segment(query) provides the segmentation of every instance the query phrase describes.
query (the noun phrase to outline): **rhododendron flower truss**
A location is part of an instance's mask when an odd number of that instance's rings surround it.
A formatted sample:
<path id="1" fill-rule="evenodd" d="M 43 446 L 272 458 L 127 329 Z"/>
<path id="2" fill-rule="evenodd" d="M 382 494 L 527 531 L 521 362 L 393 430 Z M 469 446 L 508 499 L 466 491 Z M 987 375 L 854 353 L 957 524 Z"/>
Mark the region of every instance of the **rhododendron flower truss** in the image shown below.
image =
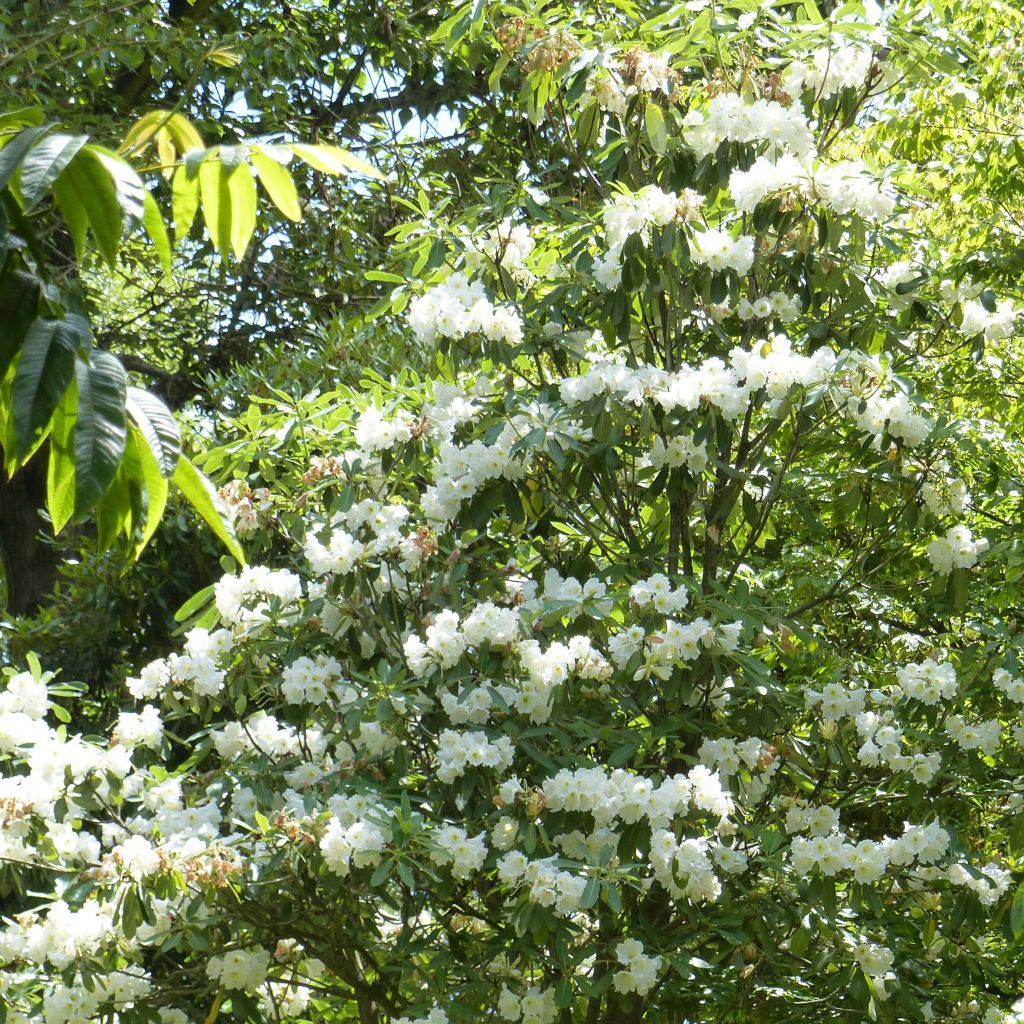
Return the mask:
<path id="1" fill-rule="evenodd" d="M 9 1022 L 158 1021 L 561 1022 L 1017 1020 L 1022 1014 L 1024 695 L 1019 619 L 1019 432 L 995 383 L 1019 358 L 1019 296 L 988 262 L 949 250 L 924 212 L 931 182 L 887 134 L 935 75 L 968 73 L 952 33 L 927 35 L 934 52 L 924 64 L 916 15 L 847 5 L 825 20 L 815 4 L 686 4 L 632 15 L 555 7 L 536 20 L 479 4 L 459 8 L 435 41 L 489 56 L 492 93 L 521 106 L 531 150 L 520 176 L 468 197 L 422 197 L 422 219 L 400 226 L 376 317 L 430 358 L 425 376 L 405 367 L 372 367 L 363 389 L 321 389 L 300 432 L 271 407 L 260 426 L 287 456 L 272 467 L 257 443 L 230 437 L 217 457 L 241 480 L 223 493 L 261 495 L 245 531 L 254 564 L 231 568 L 183 609 L 180 647 L 130 673 L 111 721 L 90 719 L 59 667 L 32 661 L 6 669 L 0 689 L 0 856 L 3 860 L 0 992 Z M 484 143 L 486 118 L 465 117 L 471 144 Z"/>

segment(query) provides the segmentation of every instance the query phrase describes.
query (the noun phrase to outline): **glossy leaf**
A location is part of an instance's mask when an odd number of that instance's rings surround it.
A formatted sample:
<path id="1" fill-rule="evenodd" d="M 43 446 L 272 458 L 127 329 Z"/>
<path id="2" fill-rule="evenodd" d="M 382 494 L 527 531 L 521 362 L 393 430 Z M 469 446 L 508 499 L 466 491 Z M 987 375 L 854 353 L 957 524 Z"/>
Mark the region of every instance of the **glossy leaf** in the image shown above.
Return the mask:
<path id="1" fill-rule="evenodd" d="M 113 481 L 124 453 L 127 429 L 126 408 L 126 375 L 120 361 L 110 353 L 93 351 L 88 362 L 78 361 L 76 365 L 78 404 L 74 438 L 76 485 L 76 513 L 81 513 L 92 507 L 106 492 Z"/>
<path id="2" fill-rule="evenodd" d="M 303 215 L 294 181 L 287 167 L 259 147 L 254 147 L 250 155 L 251 160 L 261 185 L 277 208 L 284 216 L 293 221 L 299 221 Z"/>
<path id="3" fill-rule="evenodd" d="M 126 407 L 132 422 L 144 438 L 163 477 L 172 477 L 181 453 L 180 435 L 177 424 L 172 413 L 158 397 L 142 389 L 134 387 L 127 387 Z"/>
<path id="4" fill-rule="evenodd" d="M 39 202 L 71 161 L 87 141 L 87 136 L 51 135 L 45 137 L 30 149 L 23 162 L 19 187 L 24 203 L 24 208 L 27 213 Z"/>
<path id="5" fill-rule="evenodd" d="M 246 563 L 245 556 L 232 527 L 219 508 L 219 499 L 211 483 L 194 465 L 186 456 L 182 455 L 178 462 L 174 475 L 174 482 L 194 509 L 233 556 L 241 563 Z"/>

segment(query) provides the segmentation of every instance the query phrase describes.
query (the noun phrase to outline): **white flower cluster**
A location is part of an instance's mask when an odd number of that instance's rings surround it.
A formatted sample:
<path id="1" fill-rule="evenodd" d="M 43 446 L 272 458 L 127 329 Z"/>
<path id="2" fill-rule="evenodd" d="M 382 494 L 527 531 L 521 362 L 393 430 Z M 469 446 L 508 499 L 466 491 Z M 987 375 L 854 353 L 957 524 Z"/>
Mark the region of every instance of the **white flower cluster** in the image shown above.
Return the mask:
<path id="1" fill-rule="evenodd" d="M 490 340 L 518 344 L 523 338 L 523 324 L 515 309 L 507 305 L 495 305 L 489 299 L 482 283 L 478 281 L 471 282 L 465 274 L 455 272 L 443 282 L 427 290 L 424 294 L 413 299 L 409 304 L 408 321 L 416 337 L 425 344 L 434 344 L 439 337 L 459 339 L 467 335 L 480 333 Z"/>
<path id="2" fill-rule="evenodd" d="M 584 91 L 579 100 L 579 106 L 584 109 L 594 102 L 603 110 L 621 118 L 625 116 L 630 88 L 622 83 L 617 74 L 606 68 L 596 67 L 588 75 Z"/>
<path id="3" fill-rule="evenodd" d="M 708 841 L 702 837 L 677 839 L 673 833 L 663 829 L 652 833 L 650 856 L 654 876 L 674 898 L 686 897 L 694 903 L 716 902 L 721 893 L 721 883 L 714 871 Z"/>
<path id="4" fill-rule="evenodd" d="M 197 627 L 187 634 L 184 654 L 174 654 L 150 663 L 142 669 L 138 677 L 129 677 L 126 681 L 127 690 L 137 699 L 151 699 L 162 697 L 170 690 L 180 686 L 185 693 L 203 696 L 216 696 L 222 689 L 226 675 L 219 663 L 232 650 L 233 640 L 230 630 L 220 629 L 211 632 Z"/>
<path id="5" fill-rule="evenodd" d="M 705 738 L 702 742 L 697 755 L 703 765 L 716 770 L 723 778 L 738 775 L 744 766 L 752 776 L 749 782 L 744 781 L 742 787 L 745 802 L 753 802 L 761 798 L 767 790 L 772 777 L 779 769 L 781 762 L 767 742 L 757 736 L 740 741 L 724 737 L 717 739 Z"/>
<path id="6" fill-rule="evenodd" d="M 645 954 L 643 944 L 635 939 L 625 939 L 615 947 L 615 955 L 618 962 L 623 965 L 623 969 L 616 972 L 613 977 L 613 985 L 618 993 L 636 993 L 641 996 L 647 995 L 657 982 L 657 976 L 663 961 L 661 956 L 649 956 Z"/>
<path id="7" fill-rule="evenodd" d="M 483 484 L 500 476 L 514 481 L 525 473 L 525 451 L 521 457 L 512 457 L 512 446 L 531 428 L 525 427 L 520 434 L 516 423 L 507 424 L 499 436 L 490 445 L 476 439 L 463 448 L 451 442 L 442 442 L 433 469 L 435 483 L 423 490 L 422 499 L 423 512 L 429 520 L 447 521 L 455 517 L 463 502 L 473 497 Z"/>
<path id="8" fill-rule="evenodd" d="M 803 91 L 810 91 L 819 99 L 825 99 L 846 88 L 858 88 L 864 85 L 873 63 L 872 51 L 864 45 L 848 44 L 838 41 L 832 45 L 820 47 L 814 50 L 808 61 L 793 61 L 783 74 L 783 86 L 790 95 L 796 97 Z"/>
<path id="9" fill-rule="evenodd" d="M 949 866 L 944 873 L 944 877 L 952 884 L 959 885 L 972 891 L 983 905 L 990 907 L 999 902 L 1008 890 L 1013 880 L 1013 875 L 993 862 L 968 870 L 967 866 L 957 863 Z"/>
<path id="10" fill-rule="evenodd" d="M 962 334 L 969 336 L 982 334 L 986 341 L 1002 340 L 1009 337 L 1013 332 L 1015 322 L 1021 311 L 1014 306 L 1012 300 L 1006 299 L 998 302 L 994 310 L 990 311 L 979 301 L 970 300 L 963 303 L 962 310 L 962 317 L 959 329 Z"/>
<path id="11" fill-rule="evenodd" d="M 823 719 L 827 721 L 837 721 L 845 717 L 853 718 L 864 711 L 868 691 L 855 686 L 847 686 L 837 682 L 831 682 L 822 687 L 821 692 L 810 689 L 805 690 L 805 703 L 808 708 L 819 708 Z"/>
<path id="12" fill-rule="evenodd" d="M 502 856 L 497 863 L 498 878 L 507 886 L 516 887 L 524 883 L 528 886 L 528 897 L 530 901 L 545 907 L 551 907 L 559 916 L 570 917 L 579 911 L 587 879 L 560 869 L 554 865 L 558 858 L 554 857 L 531 861 L 520 851 L 512 850 Z"/>
<path id="13" fill-rule="evenodd" d="M 61 971 L 78 959 L 97 954 L 104 948 L 117 939 L 118 930 L 114 923 L 114 907 L 112 903 L 88 902 L 80 910 L 74 910 L 59 899 L 48 906 L 45 912 L 21 916 L 0 933 L 0 964 L 7 964 L 19 959 L 35 964 L 49 964 Z"/>
<path id="14" fill-rule="evenodd" d="M 215 605 L 224 623 L 248 629 L 259 626 L 267 620 L 271 601 L 276 602 L 285 612 L 302 597 L 302 587 L 300 578 L 288 570 L 272 570 L 264 566 L 245 566 L 238 575 L 224 575 L 214 586 Z"/>
<path id="15" fill-rule="evenodd" d="M 468 767 L 487 767 L 501 773 L 511 768 L 514 758 L 514 750 L 511 739 L 503 735 L 493 742 L 488 739 L 487 734 L 481 731 L 458 732 L 453 730 L 443 730 L 438 738 L 438 757 L 437 778 L 444 783 L 450 783 L 464 775 Z"/>
<path id="16" fill-rule="evenodd" d="M 920 752 L 903 753 L 903 730 L 893 723 L 891 713 L 880 714 L 873 711 L 864 711 L 856 716 L 855 724 L 863 745 L 857 751 L 858 761 L 869 766 L 885 765 L 894 771 L 908 771 L 915 781 L 924 784 L 931 782 L 941 766 L 941 755 L 935 752 L 924 754 Z"/>
<path id="17" fill-rule="evenodd" d="M 645 818 L 653 829 L 666 828 L 678 816 L 686 813 L 691 804 L 699 809 L 724 818 L 733 811 L 732 801 L 722 788 L 719 776 L 698 764 L 688 775 L 676 774 L 657 785 L 650 779 L 619 769 L 608 772 L 602 768 L 563 769 L 543 782 L 542 788 L 547 810 L 591 813 L 598 828 L 613 825 L 618 821 L 632 824 Z"/>
<path id="18" fill-rule="evenodd" d="M 809 174 L 803 162 L 790 154 L 783 154 L 774 159 L 760 155 L 748 170 L 733 169 L 729 179 L 729 192 L 738 211 L 751 214 L 757 205 L 770 195 L 792 189 L 806 189 Z"/>
<path id="19" fill-rule="evenodd" d="M 424 641 L 414 634 L 405 639 L 403 648 L 410 670 L 417 677 L 427 675 L 436 667 L 448 669 L 456 664 L 468 647 L 481 648 L 515 645 L 520 629 L 519 611 L 515 608 L 502 608 L 490 602 L 480 602 L 461 623 L 458 613 L 447 609 L 438 613 L 431 624 L 426 628 Z"/>
<path id="20" fill-rule="evenodd" d="M 116 1011 L 124 1011 L 143 1003 L 151 992 L 151 983 L 140 968 L 128 967 L 111 973 L 104 977 L 91 976 L 88 987 L 81 974 L 77 975 L 70 985 L 58 984 L 43 997 L 43 1018 L 47 1024 L 82 1024 L 103 1019 L 107 1008 L 112 1008 Z M 14 1024 L 29 1024 L 29 1018 L 9 1014 L 7 1020 Z M 165 1018 L 161 1017 L 161 1024 L 164 1024 Z"/>
<path id="21" fill-rule="evenodd" d="M 712 228 L 700 232 L 695 232 L 691 238 L 690 253 L 694 263 L 706 266 L 713 272 L 732 270 L 742 277 L 749 273 L 754 261 L 754 238 L 745 234 L 734 239 L 728 231 Z"/>
<path id="22" fill-rule="evenodd" d="M 948 466 L 940 464 L 935 467 L 935 476 L 925 480 L 921 487 L 921 495 L 925 506 L 929 512 L 938 518 L 965 512 L 972 499 L 964 480 L 948 476 Z"/>
<path id="23" fill-rule="evenodd" d="M 385 418 L 382 410 L 371 404 L 359 414 L 354 427 L 353 438 L 356 444 L 363 452 L 372 453 L 391 448 L 396 444 L 410 439 L 413 420 L 407 413 L 401 412 L 392 419 Z"/>
<path id="24" fill-rule="evenodd" d="M 450 865 L 453 877 L 457 879 L 466 879 L 482 868 L 487 852 L 486 840 L 483 834 L 470 838 L 466 831 L 458 826 L 448 825 L 434 831 L 432 837 L 436 846 L 430 856 L 437 865 Z"/>
<path id="25" fill-rule="evenodd" d="M 625 669 L 636 654 L 643 652 L 643 660 L 632 677 L 638 681 L 651 675 L 666 681 L 676 668 L 696 659 L 705 651 L 730 654 L 737 650 L 742 622 L 738 621 L 727 624 L 714 624 L 705 618 L 700 617 L 685 625 L 669 618 L 657 633 L 649 633 L 637 623 L 609 637 L 608 646 L 613 662 L 621 669 Z"/>
<path id="26" fill-rule="evenodd" d="M 496 704 L 496 696 L 499 710 L 504 711 L 513 706 L 518 692 L 513 687 L 494 683 L 488 683 L 464 689 L 457 695 L 447 691 L 440 694 L 440 704 L 453 725 L 475 724 L 482 725 L 489 721 Z"/>
<path id="27" fill-rule="evenodd" d="M 568 643 L 554 642 L 544 649 L 536 639 L 521 642 L 518 649 L 519 665 L 526 675 L 521 681 L 513 702 L 517 711 L 528 715 L 535 724 L 547 722 L 550 716 L 555 688 L 567 681 L 570 672 L 575 671 L 581 679 L 603 680 L 611 673 L 611 667 L 586 636 L 579 635 L 569 638 Z"/>
<path id="28" fill-rule="evenodd" d="M 1001 724 L 998 719 L 994 719 L 971 722 L 960 715 L 951 715 L 946 722 L 946 732 L 962 750 L 980 750 L 984 755 L 994 756 L 998 750 L 1001 740 Z"/>
<path id="29" fill-rule="evenodd" d="M 931 425 L 926 417 L 919 413 L 905 392 L 899 391 L 888 397 L 877 391 L 869 395 L 849 395 L 847 411 L 860 430 L 875 435 L 875 445 L 880 446 L 882 435 L 886 432 L 912 446 L 919 444 L 927 437 L 931 430 Z"/>
<path id="30" fill-rule="evenodd" d="M 630 600 L 638 609 L 643 610 L 653 605 L 654 609 L 662 614 L 674 614 L 686 608 L 689 603 L 689 592 L 683 584 L 674 588 L 668 577 L 659 573 L 633 584 L 630 590 Z"/>
<path id="31" fill-rule="evenodd" d="M 691 209 L 695 212 L 701 202 L 695 193 L 687 193 L 682 202 L 675 193 L 665 191 L 654 185 L 646 185 L 636 193 L 622 192 L 604 206 L 603 215 L 605 238 L 608 250 L 605 256 L 595 264 L 594 274 L 599 283 L 606 288 L 613 288 L 619 283 L 621 272 L 621 253 L 626 242 L 632 235 L 638 235 L 645 244 L 649 242 L 652 228 L 666 226 Z"/>
<path id="32" fill-rule="evenodd" d="M 395 1019 L 394 1024 L 450 1024 L 448 1016 L 442 1009 L 435 1007 L 425 1017 L 413 1019 L 405 1017 Z"/>
<path id="33" fill-rule="evenodd" d="M 1004 668 L 999 668 L 993 673 L 992 682 L 994 687 L 1005 695 L 1011 701 L 1018 704 L 1024 704 L 1024 679 L 1014 676 Z"/>
<path id="34" fill-rule="evenodd" d="M 332 815 L 319 844 L 326 866 L 334 873 L 342 877 L 347 876 L 352 868 L 372 867 L 378 865 L 389 838 L 380 826 L 369 818 L 388 819 L 389 811 L 381 804 L 361 795 L 354 795 L 349 797 L 340 796 L 332 797 L 328 802 Z"/>
<path id="35" fill-rule="evenodd" d="M 498 1012 L 503 1021 L 522 1021 L 522 1024 L 553 1024 L 558 1014 L 558 1009 L 555 1003 L 555 992 L 553 988 L 543 989 L 536 985 L 528 987 L 521 996 L 516 995 L 504 984 L 496 1004 Z"/>
<path id="36" fill-rule="evenodd" d="M 841 214 L 853 213 L 867 220 L 885 220 L 891 216 L 896 206 L 894 197 L 885 191 L 877 179 L 872 175 L 861 161 L 842 161 L 832 165 L 821 165 L 815 169 L 812 179 L 813 192 L 835 212 Z"/>
<path id="37" fill-rule="evenodd" d="M 989 549 L 989 541 L 983 537 L 975 540 L 968 526 L 956 525 L 948 529 L 945 535 L 934 539 L 926 546 L 926 554 L 936 572 L 945 575 L 950 574 L 954 568 L 971 568 L 977 563 L 979 556 Z"/>
<path id="38" fill-rule="evenodd" d="M 753 301 L 743 298 L 738 301 L 736 311 L 738 317 L 743 320 L 758 319 L 766 319 L 773 316 L 783 323 L 789 323 L 796 319 L 802 312 L 802 305 L 800 299 L 796 296 L 789 296 L 781 291 L 774 291 Z"/>
<path id="39" fill-rule="evenodd" d="M 745 143 L 762 142 L 778 150 L 787 149 L 798 157 L 812 155 L 814 148 L 813 134 L 800 105 L 784 106 L 778 102 L 761 99 L 749 103 L 739 94 L 722 93 L 710 99 L 706 115 L 694 109 L 685 116 L 683 138 L 700 158 L 715 152 L 723 140 Z"/>
<path id="40" fill-rule="evenodd" d="M 141 746 L 158 748 L 163 737 L 163 725 L 158 708 L 153 705 L 146 705 L 140 713 L 123 712 L 119 714 L 114 736 L 118 742 L 130 748 Z"/>
<path id="41" fill-rule="evenodd" d="M 480 256 L 486 256 L 518 280 L 523 281 L 528 279 L 529 275 L 526 271 L 526 263 L 536 244 L 528 225 L 523 223 L 513 224 L 510 218 L 505 218 L 494 228 L 477 235 L 467 235 L 465 239 L 467 245 L 466 266 L 469 271 L 475 271 L 480 264 Z"/>
<path id="42" fill-rule="evenodd" d="M 310 703 L 318 705 L 326 701 L 341 676 L 341 667 L 334 658 L 320 654 L 314 659 L 301 655 L 283 670 L 281 692 L 286 702 L 290 704 Z M 356 695 L 352 691 L 347 703 Z"/>
<path id="43" fill-rule="evenodd" d="M 657 435 L 653 440 L 652 446 L 645 459 L 643 464 L 658 471 L 664 467 L 673 468 L 685 467 L 694 474 L 702 474 L 707 467 L 708 459 L 708 451 L 705 445 L 697 444 L 692 438 L 682 435 L 671 437 L 667 442 Z"/>
<path id="44" fill-rule="evenodd" d="M 800 878 L 816 869 L 828 878 L 849 870 L 855 881 L 865 884 L 879 880 L 891 866 L 901 867 L 911 865 L 915 858 L 919 865 L 932 865 L 945 855 L 949 847 L 949 835 L 936 821 L 924 826 L 905 824 L 903 835 L 898 838 L 887 837 L 880 841 L 864 840 L 857 843 L 848 842 L 841 832 L 824 835 L 816 835 L 809 839 L 797 835 L 792 841 L 790 854 L 793 871 Z"/>
<path id="45" fill-rule="evenodd" d="M 266 978 L 271 957 L 266 950 L 257 947 L 252 949 L 234 949 L 217 956 L 211 957 L 207 964 L 206 970 L 209 977 L 218 982 L 226 989 L 252 991 L 259 987 Z"/>
<path id="46" fill-rule="evenodd" d="M 873 978 L 883 978 L 891 972 L 895 961 L 893 952 L 887 947 L 878 944 L 861 942 L 854 947 L 854 958 L 864 973 Z"/>

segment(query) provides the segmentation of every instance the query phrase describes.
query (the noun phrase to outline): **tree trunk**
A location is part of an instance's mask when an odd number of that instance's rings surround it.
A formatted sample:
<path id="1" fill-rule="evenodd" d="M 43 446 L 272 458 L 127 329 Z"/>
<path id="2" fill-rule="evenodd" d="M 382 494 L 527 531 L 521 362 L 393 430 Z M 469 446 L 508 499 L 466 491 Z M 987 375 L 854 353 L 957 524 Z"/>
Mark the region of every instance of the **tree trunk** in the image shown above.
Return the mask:
<path id="1" fill-rule="evenodd" d="M 8 480 L 0 470 L 0 553 L 6 590 L 6 612 L 12 615 L 24 615 L 33 613 L 52 588 L 57 576 L 58 559 L 52 545 L 42 542 L 39 535 L 49 530 L 40 510 L 45 505 L 47 461 L 45 445 L 26 465 Z"/>

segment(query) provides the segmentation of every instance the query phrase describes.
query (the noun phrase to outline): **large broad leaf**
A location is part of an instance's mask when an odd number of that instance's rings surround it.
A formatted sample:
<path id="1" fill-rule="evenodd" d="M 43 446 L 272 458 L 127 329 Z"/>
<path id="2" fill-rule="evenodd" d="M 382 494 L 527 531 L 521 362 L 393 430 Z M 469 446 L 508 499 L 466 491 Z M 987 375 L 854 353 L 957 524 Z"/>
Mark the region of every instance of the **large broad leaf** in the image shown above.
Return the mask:
<path id="1" fill-rule="evenodd" d="M 253 147 L 250 158 L 262 186 L 276 207 L 284 216 L 293 221 L 301 221 L 302 213 L 297 191 L 291 174 L 284 165 L 259 147 Z"/>
<path id="2" fill-rule="evenodd" d="M 122 211 L 127 217 L 140 222 L 144 219 L 145 199 L 148 193 L 142 180 L 134 169 L 128 163 L 111 151 L 99 146 L 89 146 L 89 151 L 107 172 L 114 187 L 116 195 Z"/>
<path id="3" fill-rule="evenodd" d="M 20 190 L 26 212 L 30 211 L 46 193 L 75 156 L 87 142 L 87 136 L 52 135 L 43 139 L 30 149 L 23 161 L 20 182 Z"/>
<path id="4" fill-rule="evenodd" d="M 256 190 L 251 171 L 246 163 L 219 159 L 205 159 L 198 169 L 204 220 L 214 246 L 226 261 L 229 251 L 242 258 L 256 226 Z"/>
<path id="5" fill-rule="evenodd" d="M 224 517 L 218 507 L 219 500 L 211 483 L 191 462 L 188 458 L 182 455 L 175 470 L 174 481 L 196 511 L 237 560 L 242 564 L 246 564 L 246 558 L 230 524 Z"/>
<path id="6" fill-rule="evenodd" d="M 139 428 L 131 427 L 129 431 L 128 448 L 137 453 L 145 495 L 145 512 L 133 552 L 134 558 L 138 556 L 152 538 L 162 518 L 166 505 L 169 488 L 169 483 L 162 471 L 146 437 Z"/>
<path id="7" fill-rule="evenodd" d="M 76 385 L 73 378 L 54 414 L 50 436 L 50 446 L 47 477 L 47 506 L 55 535 L 73 518 L 75 508 L 75 465 L 73 440 L 77 405 Z"/>
<path id="8" fill-rule="evenodd" d="M 21 459 L 28 455 L 41 432 L 44 437 L 57 406 L 74 376 L 75 354 L 85 343 L 84 329 L 79 318 L 69 317 L 62 320 L 37 319 L 27 332 L 12 384 L 12 410 L 15 459 Z"/>
<path id="9" fill-rule="evenodd" d="M 29 128 L 18 133 L 0 149 L 0 189 L 5 188 L 19 166 L 30 147 L 50 128 L 49 124 L 37 127 Z"/>
<path id="10" fill-rule="evenodd" d="M 78 404 L 74 436 L 76 491 L 76 515 L 94 507 L 111 486 L 124 454 L 127 430 L 126 407 L 126 374 L 119 360 L 109 353 L 93 351 L 88 362 L 78 361 L 76 365 Z"/>
<path id="11" fill-rule="evenodd" d="M 343 174 L 353 171 L 381 180 L 384 176 L 370 164 L 346 150 L 336 146 L 324 145 L 292 144 L 288 148 L 297 156 L 316 170 L 333 175 Z"/>
<path id="12" fill-rule="evenodd" d="M 83 225 L 87 221 L 95 238 L 98 249 L 105 260 L 111 264 L 115 261 L 123 230 L 122 208 L 117 188 L 109 172 L 92 147 L 88 146 L 82 149 L 68 165 L 55 183 L 55 195 L 74 237 L 79 258 L 83 257 L 84 235 Z"/>
<path id="13" fill-rule="evenodd" d="M 0 380 L 4 377 L 6 371 L 20 350 L 30 325 L 37 318 L 40 294 L 40 282 L 35 276 L 23 271 L 15 270 L 0 276 Z"/>
<path id="14" fill-rule="evenodd" d="M 180 436 L 177 424 L 171 411 L 159 398 L 142 389 L 129 387 L 127 391 L 127 410 L 132 422 L 142 435 L 163 477 L 171 477 L 177 465 L 181 452 Z"/>
<path id="15" fill-rule="evenodd" d="M 171 247 L 166 225 L 161 212 L 151 193 L 147 191 L 145 195 L 144 204 L 143 225 L 156 251 L 165 275 L 170 277 L 172 271 L 171 252 Z"/>
<path id="16" fill-rule="evenodd" d="M 172 216 L 176 243 L 180 245 L 183 239 L 189 234 L 199 203 L 200 184 L 198 173 L 183 165 L 175 170 L 172 182 Z"/>

